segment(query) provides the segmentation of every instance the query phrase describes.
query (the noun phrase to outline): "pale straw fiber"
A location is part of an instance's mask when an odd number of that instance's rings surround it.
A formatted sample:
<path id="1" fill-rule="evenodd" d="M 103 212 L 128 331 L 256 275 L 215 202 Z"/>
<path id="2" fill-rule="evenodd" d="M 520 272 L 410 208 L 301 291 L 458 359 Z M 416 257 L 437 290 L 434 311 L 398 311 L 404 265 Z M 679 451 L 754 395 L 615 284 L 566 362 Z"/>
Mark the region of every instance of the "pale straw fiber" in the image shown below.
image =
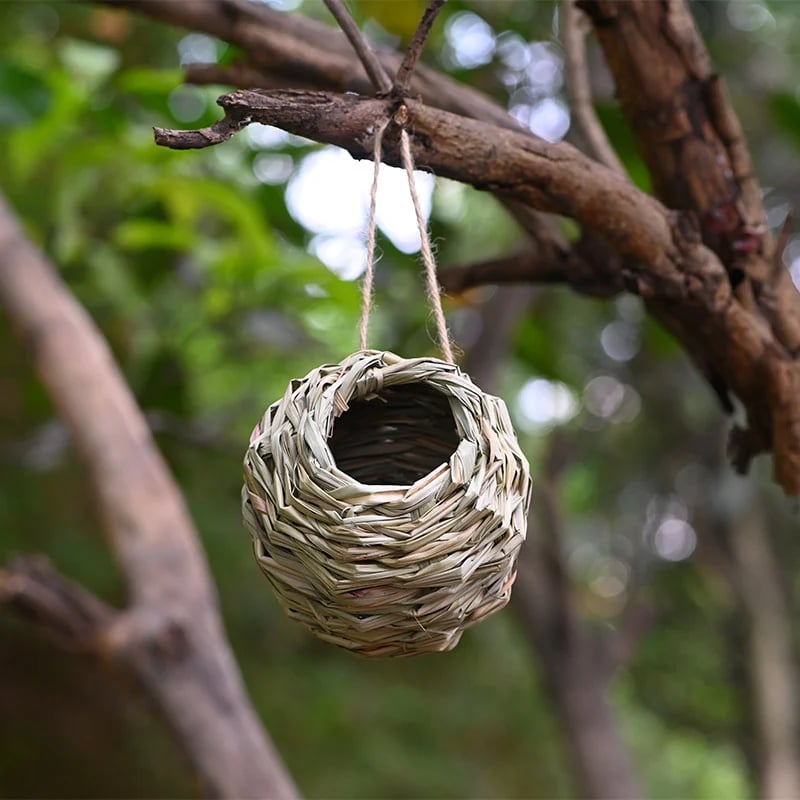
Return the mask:
<path id="1" fill-rule="evenodd" d="M 324 365 L 290 384 L 283 398 L 271 406 L 253 432 L 244 462 L 243 515 L 252 537 L 256 558 L 287 613 L 326 641 L 367 656 L 397 656 L 448 650 L 456 645 L 464 629 L 504 606 L 509 599 L 519 551 L 525 537 L 531 487 L 528 466 L 518 444 L 503 400 L 485 394 L 454 365 L 434 358 L 405 359 L 388 352 L 361 350 L 335 365 Z"/>

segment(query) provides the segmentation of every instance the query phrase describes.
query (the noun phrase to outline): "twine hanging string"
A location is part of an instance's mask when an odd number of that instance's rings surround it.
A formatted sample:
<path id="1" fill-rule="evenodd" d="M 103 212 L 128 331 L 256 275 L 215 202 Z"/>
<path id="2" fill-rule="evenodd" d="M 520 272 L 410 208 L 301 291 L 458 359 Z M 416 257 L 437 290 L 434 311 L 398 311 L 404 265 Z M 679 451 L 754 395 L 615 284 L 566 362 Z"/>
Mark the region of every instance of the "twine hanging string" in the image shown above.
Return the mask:
<path id="1" fill-rule="evenodd" d="M 373 151 L 374 168 L 370 196 L 367 237 L 367 260 L 365 272 L 362 284 L 362 309 L 360 325 L 360 350 L 366 350 L 367 346 L 369 322 L 372 308 L 374 285 L 374 275 L 376 232 L 376 217 L 378 182 L 379 172 L 381 161 L 383 136 L 391 120 L 386 119 L 375 132 Z"/>
<path id="2" fill-rule="evenodd" d="M 446 361 L 454 363 L 453 353 L 441 300 L 440 288 L 438 283 L 436 263 L 434 258 L 426 224 L 421 209 L 414 176 L 414 164 L 410 146 L 410 139 L 406 130 L 402 127 L 400 139 L 402 160 L 406 172 L 420 236 L 422 257 L 425 266 L 427 294 L 435 316 L 440 346 Z"/>
<path id="3" fill-rule="evenodd" d="M 453 351 L 442 305 L 437 275 L 437 270 L 425 219 L 422 212 L 414 174 L 414 163 L 410 145 L 410 138 L 405 128 L 401 126 L 400 137 L 400 145 L 402 161 L 406 173 L 420 237 L 422 258 L 425 267 L 427 296 L 434 313 L 440 347 L 446 361 L 454 363 Z M 362 287 L 362 313 L 360 327 L 360 349 L 367 349 L 368 329 L 372 306 L 374 279 L 377 193 L 379 169 L 381 161 L 383 136 L 390 121 L 386 120 L 375 133 L 373 151 L 374 167 L 370 198 L 367 238 L 367 262 Z M 402 106 L 395 118 L 399 118 L 406 109 Z"/>

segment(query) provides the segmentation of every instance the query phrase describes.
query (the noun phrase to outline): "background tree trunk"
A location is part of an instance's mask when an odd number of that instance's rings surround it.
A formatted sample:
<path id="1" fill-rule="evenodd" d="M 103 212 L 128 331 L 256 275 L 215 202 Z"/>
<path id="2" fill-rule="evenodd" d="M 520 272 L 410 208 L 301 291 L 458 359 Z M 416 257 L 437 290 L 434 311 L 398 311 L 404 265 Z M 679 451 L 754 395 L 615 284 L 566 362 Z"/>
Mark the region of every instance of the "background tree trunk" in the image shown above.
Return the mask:
<path id="1" fill-rule="evenodd" d="M 45 256 L 30 243 L 7 203 L 0 198 L 0 300 L 67 425 L 84 460 L 110 542 L 128 581 L 130 604 L 124 611 L 114 611 L 50 570 L 25 565 L 0 572 L 0 599 L 32 615 L 72 647 L 88 650 L 130 669 L 155 701 L 211 796 L 234 798 L 254 797 L 293 798 L 298 794 L 250 704 L 222 625 L 215 593 L 198 538 L 180 492 L 152 440 L 149 429 L 107 347 L 90 318 L 70 294 Z"/>

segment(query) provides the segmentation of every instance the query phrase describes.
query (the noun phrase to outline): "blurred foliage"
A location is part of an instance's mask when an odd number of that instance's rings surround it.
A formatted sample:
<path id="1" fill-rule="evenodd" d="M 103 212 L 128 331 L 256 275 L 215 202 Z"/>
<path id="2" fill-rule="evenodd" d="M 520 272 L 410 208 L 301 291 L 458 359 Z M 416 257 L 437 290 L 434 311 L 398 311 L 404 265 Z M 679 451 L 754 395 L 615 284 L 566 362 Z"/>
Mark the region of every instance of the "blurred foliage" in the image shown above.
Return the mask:
<path id="1" fill-rule="evenodd" d="M 229 46 L 113 10 L 69 3 L 7 2 L 0 5 L 0 186 L 106 336 L 184 490 L 203 537 L 231 639 L 255 703 L 302 790 L 311 797 L 569 797 L 577 790 L 524 630 L 510 609 L 468 633 L 454 653 L 386 663 L 362 662 L 313 640 L 285 620 L 255 567 L 239 517 L 240 460 L 250 428 L 291 379 L 355 349 L 359 290 L 311 254 L 312 233 L 295 220 L 285 200 L 285 185 L 318 146 L 289 136 L 264 144 L 244 134 L 214 149 L 179 154 L 153 146 L 151 127 L 207 125 L 217 117 L 216 88 L 181 88 L 181 57 L 197 48 L 222 61 L 233 56 Z M 752 750 L 741 615 L 705 538 L 702 509 L 730 502 L 731 482 L 720 480 L 722 432 L 713 397 L 671 339 L 647 320 L 634 297 L 600 302 L 550 287 L 540 290 L 502 366 L 499 385 L 515 412 L 536 475 L 555 429 L 568 449 L 561 490 L 569 532 L 564 549 L 583 611 L 591 624 L 613 631 L 624 605 L 644 599 L 656 607 L 658 619 L 616 684 L 616 705 L 644 781 L 652 797 L 751 797 Z M 176 748 L 136 691 L 80 657 L 62 655 L 6 617 L 0 617 L 0 796 L 112 797 L 196 795 Z M 0 326 L 0 563 L 19 553 L 47 553 L 62 570 L 113 602 L 124 602 L 124 589 L 66 434 L 6 323 Z M 698 20 L 744 120 L 776 229 L 797 200 L 798 89 L 799 22 L 791 3 L 694 2 Z M 557 23 L 552 4 L 450 0 L 424 58 L 524 114 L 557 114 L 564 104 Z M 443 266 L 505 254 L 520 244 L 521 234 L 492 197 L 442 180 L 435 191 L 431 226 Z M 416 262 L 382 238 L 374 341 L 404 353 L 435 352 Z M 424 3 L 353 2 L 358 19 L 377 41 L 400 47 L 412 34 Z M 636 183 L 649 183 L 594 49 L 599 113 Z M 449 302 L 453 328 L 466 350 L 479 346 L 489 288 Z M 793 516 L 773 490 L 764 490 L 786 569 L 800 566 Z M 666 549 L 660 537 L 667 521 L 683 523 L 685 552 Z M 327 20 L 322 4 L 305 2 L 299 10 Z M 277 165 L 283 177 L 258 178 Z"/>

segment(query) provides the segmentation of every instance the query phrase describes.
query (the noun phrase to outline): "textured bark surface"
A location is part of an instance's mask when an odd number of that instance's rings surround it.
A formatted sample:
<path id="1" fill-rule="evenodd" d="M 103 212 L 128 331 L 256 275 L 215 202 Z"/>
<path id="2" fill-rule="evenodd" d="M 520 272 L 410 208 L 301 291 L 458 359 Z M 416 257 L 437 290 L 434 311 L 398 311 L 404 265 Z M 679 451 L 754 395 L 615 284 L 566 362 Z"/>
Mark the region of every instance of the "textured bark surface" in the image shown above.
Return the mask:
<path id="1" fill-rule="evenodd" d="M 371 132 L 388 116 L 410 129 L 416 165 L 529 207 L 570 217 L 611 246 L 620 259 L 623 285 L 643 298 L 649 311 L 678 338 L 725 401 L 730 389 L 746 408 L 749 429 L 732 440 L 733 460 L 743 469 L 754 453 L 773 449 L 776 479 L 789 494 L 800 494 L 800 365 L 782 348 L 763 318 L 737 300 L 728 273 L 717 255 L 703 243 L 694 219 L 672 211 L 613 171 L 588 158 L 567 143 L 550 144 L 534 136 L 446 112 L 409 99 L 401 106 L 392 101 L 314 91 L 256 91 L 239 91 L 219 98 L 227 117 L 212 128 L 198 131 L 156 131 L 156 142 L 172 148 L 193 148 L 217 145 L 251 122 L 272 124 L 299 135 L 343 147 L 357 158 L 369 158 L 372 150 Z M 390 129 L 384 141 L 384 162 L 400 165 L 398 138 Z"/>
<path id="2" fill-rule="evenodd" d="M 644 0 L 581 0 L 576 4 L 588 13 L 615 81 L 620 103 L 652 178 L 655 194 L 670 208 L 688 211 L 696 219 L 703 242 L 720 257 L 735 295 L 731 301 L 768 332 L 763 368 L 765 391 L 778 394 L 771 402 L 771 421 L 749 419 L 751 431 L 733 438 L 735 462 L 744 470 L 751 455 L 767 448 L 783 454 L 776 461 L 776 479 L 791 493 L 798 493 L 800 417 L 798 363 L 800 352 L 800 299 L 767 228 L 761 189 L 755 176 L 741 126 L 728 98 L 723 79 L 714 73 L 708 54 L 685 2 L 674 0 L 655 2 Z M 714 360 L 695 359 L 723 397 L 728 387 L 738 393 Z M 759 402 L 758 396 L 750 398 L 749 407 Z"/>
<path id="3" fill-rule="evenodd" d="M 86 466 L 109 539 L 127 581 L 130 606 L 121 612 L 100 603 L 50 570 L 29 563 L 0 572 L 0 600 L 23 611 L 76 648 L 88 650 L 132 670 L 159 707 L 210 795 L 232 798 L 258 797 L 293 798 L 297 793 L 249 701 L 222 626 L 216 596 L 199 540 L 180 492 L 153 441 L 148 426 L 99 332 L 41 252 L 30 243 L 11 209 L 0 198 L 0 301 L 69 429 Z"/>
<path id="4" fill-rule="evenodd" d="M 487 96 L 426 68 L 417 69 L 411 87 L 412 96 L 420 97 L 431 114 L 414 105 L 411 121 L 418 161 L 443 174 L 494 192 L 508 206 L 515 200 L 514 215 L 533 238 L 529 281 L 560 272 L 564 281 L 583 292 L 588 270 L 596 275 L 589 293 L 608 297 L 624 287 L 643 296 L 651 315 L 676 336 L 729 411 L 734 407 L 728 394 L 736 395 L 746 410 L 747 428 L 733 428 L 729 448 L 734 467 L 743 472 L 757 453 L 773 452 L 775 480 L 791 495 L 800 492 L 800 299 L 765 227 L 761 196 L 739 123 L 683 0 L 582 0 L 575 5 L 587 11 L 616 80 L 622 108 L 633 129 L 663 206 L 637 190 L 626 180 L 563 145 L 547 145 L 526 132 Z M 241 47 L 244 53 L 232 66 L 194 65 L 186 71 L 189 80 L 246 86 L 310 88 L 373 93 L 372 87 L 342 34 L 320 23 L 239 0 L 198 0 L 192 4 L 149 0 L 103 0 L 159 19 L 214 34 Z M 348 148 L 357 158 L 366 157 L 367 129 L 348 125 L 338 137 L 319 114 L 355 110 L 356 106 L 279 94 L 254 102 L 259 120 Z M 569 215 L 582 224 L 585 238 L 614 253 L 602 262 L 584 252 L 571 253 L 565 241 L 539 248 L 541 223 L 533 209 Z M 473 126 L 451 119 L 439 129 L 436 107 L 486 124 Z M 503 161 L 505 175 L 497 181 L 474 160 Z M 227 102 L 240 127 L 248 123 L 242 97 Z M 386 108 L 359 106 L 359 123 L 375 122 Z M 380 52 L 379 59 L 391 74 L 401 62 L 399 54 Z M 542 251 L 555 254 L 557 270 L 543 269 Z M 527 141 L 498 138 L 497 127 L 516 132 Z M 198 133 L 196 140 L 182 139 L 184 147 L 214 143 Z M 584 197 L 584 178 L 592 185 L 591 200 Z M 386 161 L 398 163 L 390 148 Z"/>

